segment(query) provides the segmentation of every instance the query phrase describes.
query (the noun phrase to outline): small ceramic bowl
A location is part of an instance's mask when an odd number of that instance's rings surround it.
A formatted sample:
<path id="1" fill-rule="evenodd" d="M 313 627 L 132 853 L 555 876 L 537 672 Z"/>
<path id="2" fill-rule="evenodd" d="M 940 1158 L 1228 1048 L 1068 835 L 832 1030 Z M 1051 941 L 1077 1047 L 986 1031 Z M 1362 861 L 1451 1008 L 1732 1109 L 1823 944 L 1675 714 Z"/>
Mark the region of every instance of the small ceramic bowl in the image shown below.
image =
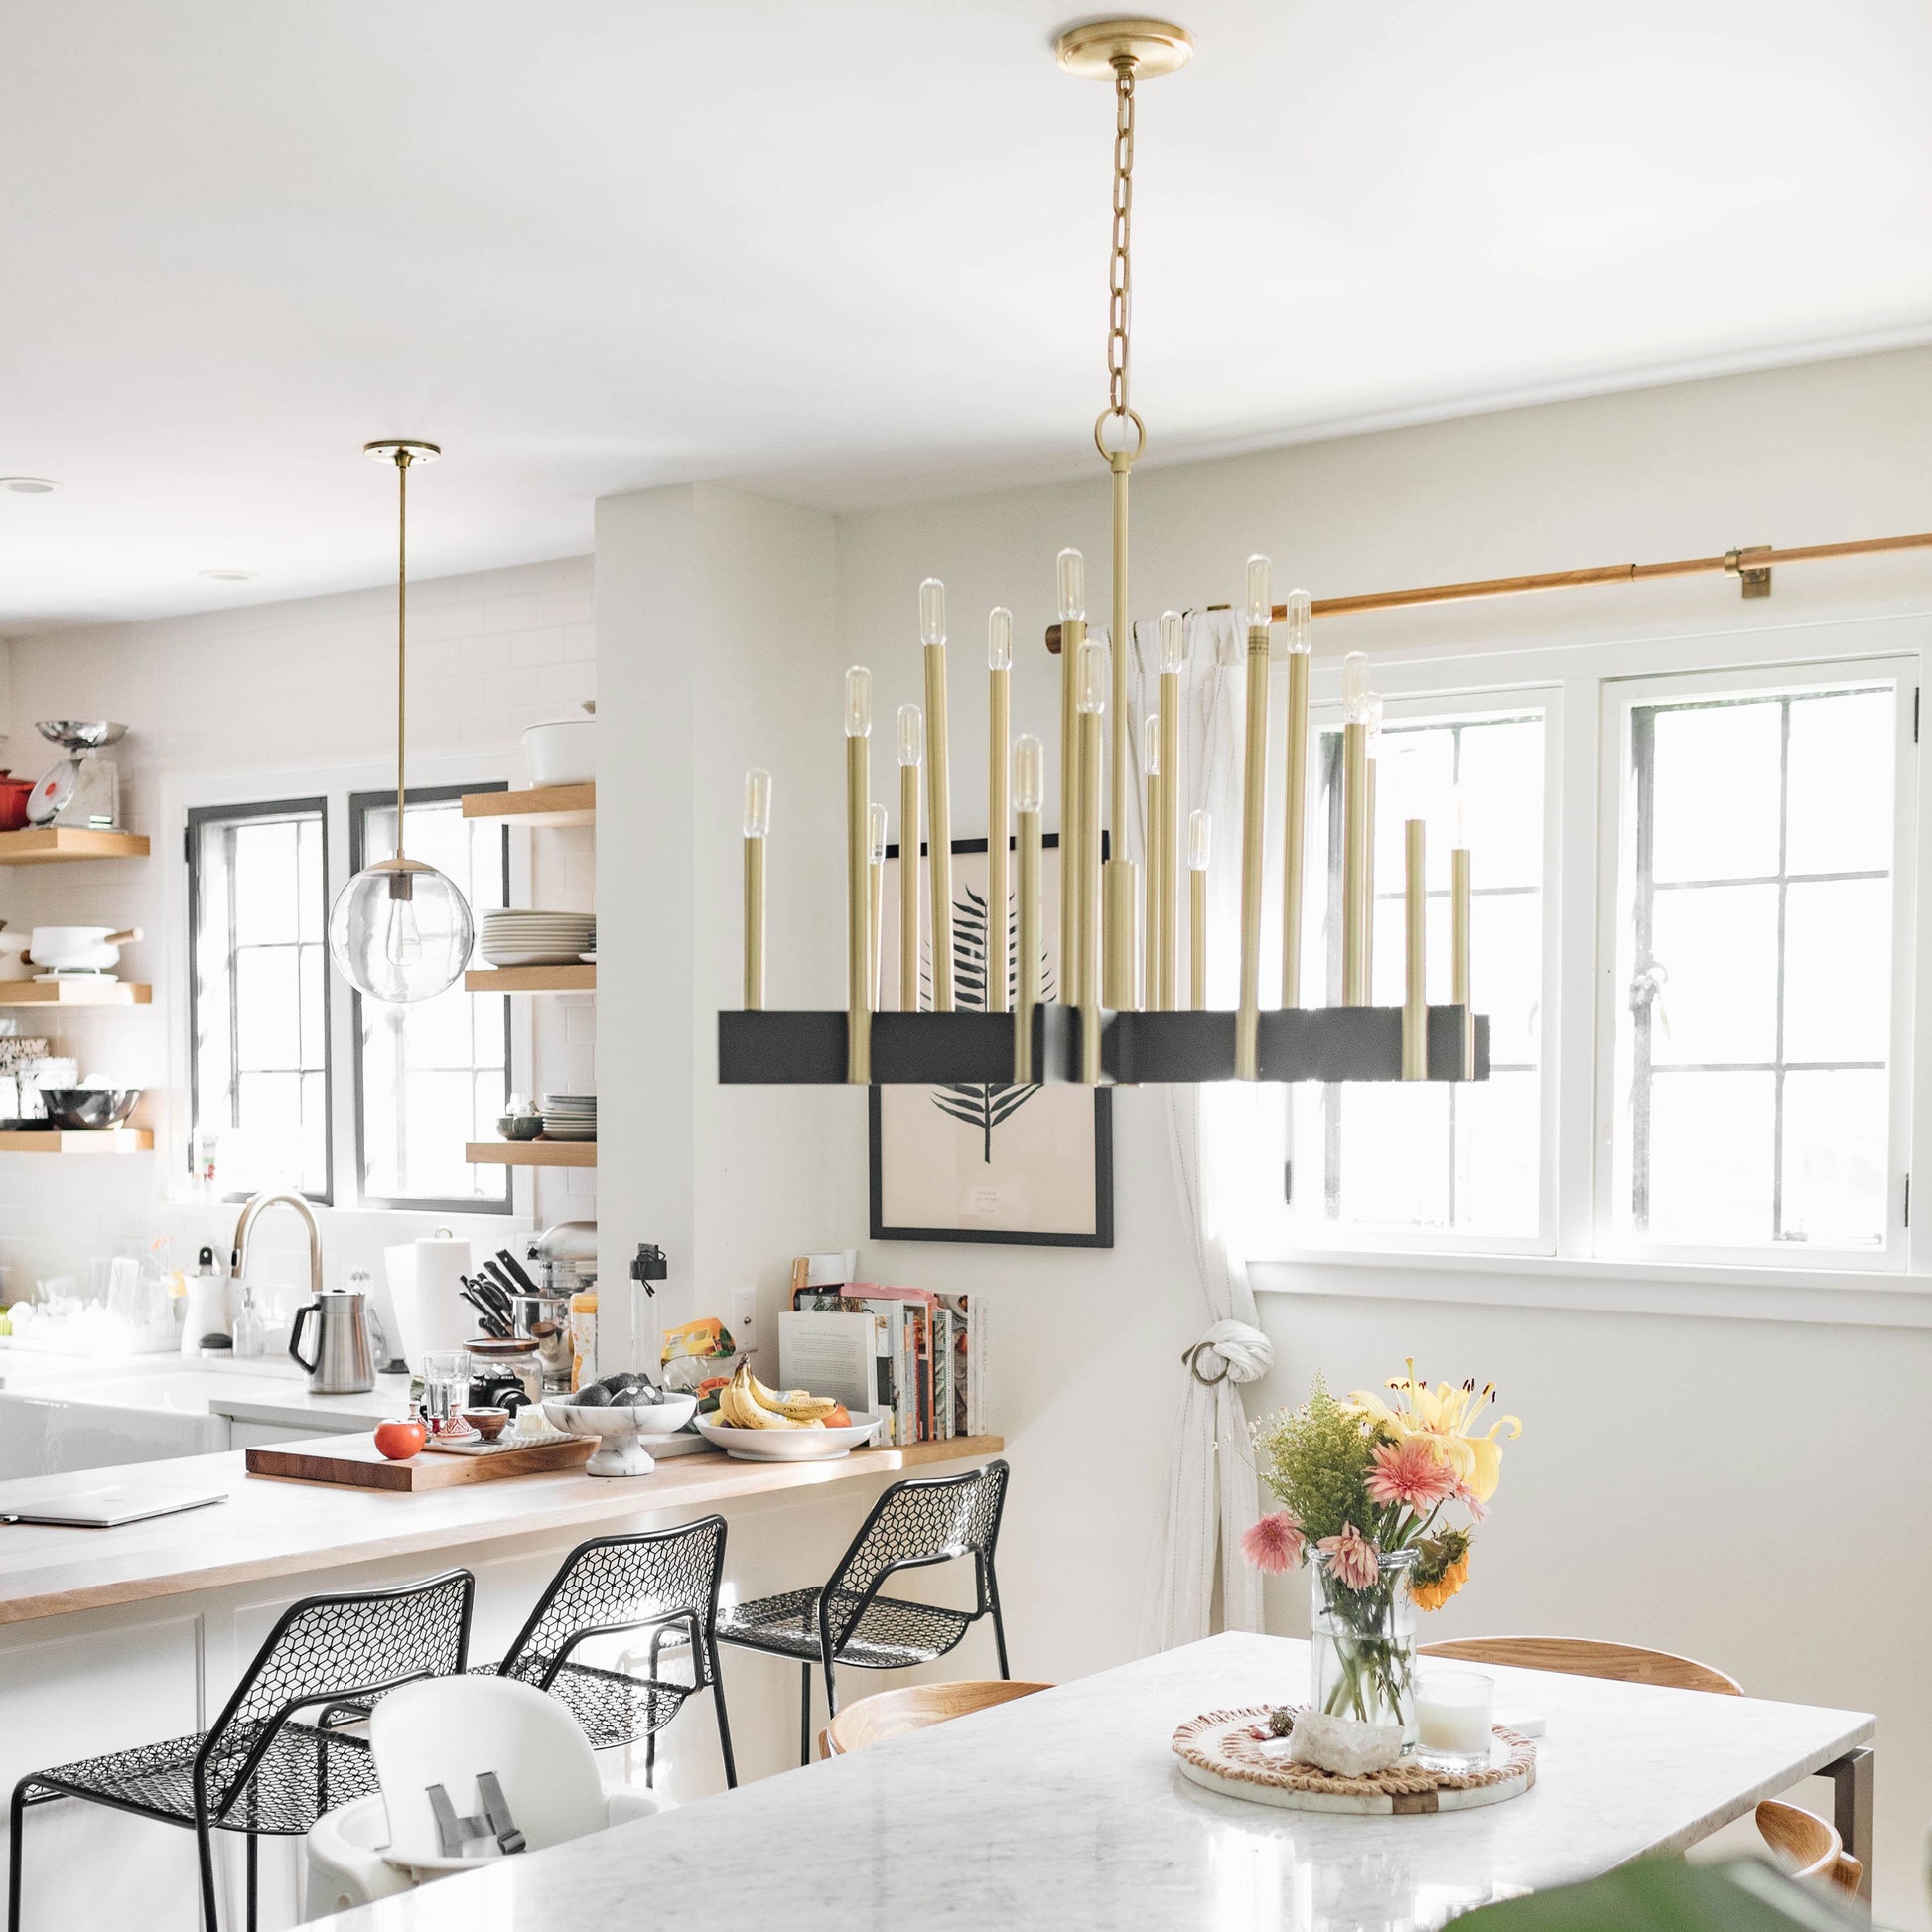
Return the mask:
<path id="1" fill-rule="evenodd" d="M 507 1115 L 498 1118 L 497 1127 L 504 1139 L 511 1141 L 530 1141 L 541 1135 L 544 1124 L 541 1114 Z"/>
<path id="2" fill-rule="evenodd" d="M 510 1411 L 500 1407 L 477 1407 L 463 1410 L 463 1418 L 481 1435 L 484 1442 L 495 1442 L 510 1421 Z"/>

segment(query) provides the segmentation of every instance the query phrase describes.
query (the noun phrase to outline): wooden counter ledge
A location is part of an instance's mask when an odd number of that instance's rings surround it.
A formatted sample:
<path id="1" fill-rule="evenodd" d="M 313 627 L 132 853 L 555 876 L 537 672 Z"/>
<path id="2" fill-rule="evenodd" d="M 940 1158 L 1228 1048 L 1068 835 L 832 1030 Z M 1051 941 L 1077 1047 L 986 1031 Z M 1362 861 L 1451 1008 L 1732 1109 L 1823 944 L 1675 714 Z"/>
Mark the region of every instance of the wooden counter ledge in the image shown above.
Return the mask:
<path id="1" fill-rule="evenodd" d="M 543 1474 L 418 1493 L 383 1492 L 247 1477 L 243 1450 L 0 1483 L 0 1515 L 112 1484 L 226 1490 L 222 1504 L 105 1530 L 0 1523 L 0 1626 L 297 1574 L 309 1579 L 326 1570 L 393 1556 L 436 1553 L 455 1563 L 478 1544 L 642 1515 L 692 1516 L 741 1498 L 976 1461 L 1001 1451 L 1003 1438 L 978 1436 L 905 1448 L 856 1450 L 842 1459 L 817 1463 L 754 1463 L 711 1452 L 662 1460 L 649 1477 L 605 1479 L 574 1473 Z"/>

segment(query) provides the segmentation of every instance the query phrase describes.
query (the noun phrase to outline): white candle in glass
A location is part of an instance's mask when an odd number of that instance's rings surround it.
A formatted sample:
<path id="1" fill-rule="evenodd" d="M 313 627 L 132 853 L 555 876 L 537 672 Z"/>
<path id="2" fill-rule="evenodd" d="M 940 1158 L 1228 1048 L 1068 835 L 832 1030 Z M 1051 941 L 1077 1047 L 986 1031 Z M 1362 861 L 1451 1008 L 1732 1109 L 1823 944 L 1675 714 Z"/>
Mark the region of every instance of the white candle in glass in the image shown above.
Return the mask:
<path id="1" fill-rule="evenodd" d="M 1458 1769 L 1489 1761 L 1494 1680 L 1479 1672 L 1424 1669 L 1419 1675 L 1416 1702 L 1419 1749 L 1424 1757 Z"/>

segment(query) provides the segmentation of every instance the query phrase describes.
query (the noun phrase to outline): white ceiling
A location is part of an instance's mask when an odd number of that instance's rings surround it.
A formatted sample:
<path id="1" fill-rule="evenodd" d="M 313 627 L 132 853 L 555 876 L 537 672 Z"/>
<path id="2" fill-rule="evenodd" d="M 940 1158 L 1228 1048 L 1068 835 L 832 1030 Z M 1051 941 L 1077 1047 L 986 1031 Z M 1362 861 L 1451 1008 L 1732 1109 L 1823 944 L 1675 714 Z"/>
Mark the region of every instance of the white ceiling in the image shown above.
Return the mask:
<path id="1" fill-rule="evenodd" d="M 415 490 L 413 566 L 428 575 L 586 550 L 596 495 L 659 482 L 733 475 L 831 507 L 1008 480 L 1085 474 L 1100 400 L 1111 106 L 1105 89 L 1059 75 L 1047 50 L 1063 13 L 1047 0 L 13 0 L 0 11 L 0 472 L 61 479 L 58 496 L 0 495 L 0 634 L 372 583 L 390 571 L 393 486 L 358 452 L 376 435 L 432 437 L 448 454 Z M 1136 206 L 1136 399 L 1157 438 L 1149 460 L 1932 338 L 1932 10 L 1912 0 L 1628 0 L 1610 9 L 1528 0 L 1176 0 L 1199 49 L 1191 69 L 1144 90 Z M 258 573 L 235 587 L 203 579 L 209 567 Z"/>

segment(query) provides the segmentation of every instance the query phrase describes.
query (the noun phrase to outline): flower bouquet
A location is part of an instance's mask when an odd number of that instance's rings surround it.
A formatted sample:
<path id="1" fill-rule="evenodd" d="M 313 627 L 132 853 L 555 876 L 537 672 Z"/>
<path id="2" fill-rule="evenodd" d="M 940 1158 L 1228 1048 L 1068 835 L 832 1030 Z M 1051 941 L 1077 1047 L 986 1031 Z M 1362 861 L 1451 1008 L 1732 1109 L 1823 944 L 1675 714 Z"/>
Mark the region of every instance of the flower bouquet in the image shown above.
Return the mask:
<path id="1" fill-rule="evenodd" d="M 1361 1390 L 1337 1400 L 1318 1377 L 1307 1403 L 1257 1422 L 1253 1434 L 1259 1472 L 1284 1507 L 1244 1533 L 1243 1554 L 1258 1569 L 1281 1573 L 1308 1559 L 1312 1573 L 1312 1708 L 1330 1717 L 1402 1731 L 1405 1750 L 1415 1743 L 1413 1682 L 1415 1609 L 1436 1610 L 1457 1593 L 1467 1579 L 1473 1527 L 1483 1520 L 1499 1479 L 1502 1438 L 1521 1435 L 1516 1417 L 1483 1418 L 1495 1401 L 1494 1385 L 1425 1385 L 1409 1363 L 1407 1375 L 1387 1383 L 1388 1396 Z"/>

